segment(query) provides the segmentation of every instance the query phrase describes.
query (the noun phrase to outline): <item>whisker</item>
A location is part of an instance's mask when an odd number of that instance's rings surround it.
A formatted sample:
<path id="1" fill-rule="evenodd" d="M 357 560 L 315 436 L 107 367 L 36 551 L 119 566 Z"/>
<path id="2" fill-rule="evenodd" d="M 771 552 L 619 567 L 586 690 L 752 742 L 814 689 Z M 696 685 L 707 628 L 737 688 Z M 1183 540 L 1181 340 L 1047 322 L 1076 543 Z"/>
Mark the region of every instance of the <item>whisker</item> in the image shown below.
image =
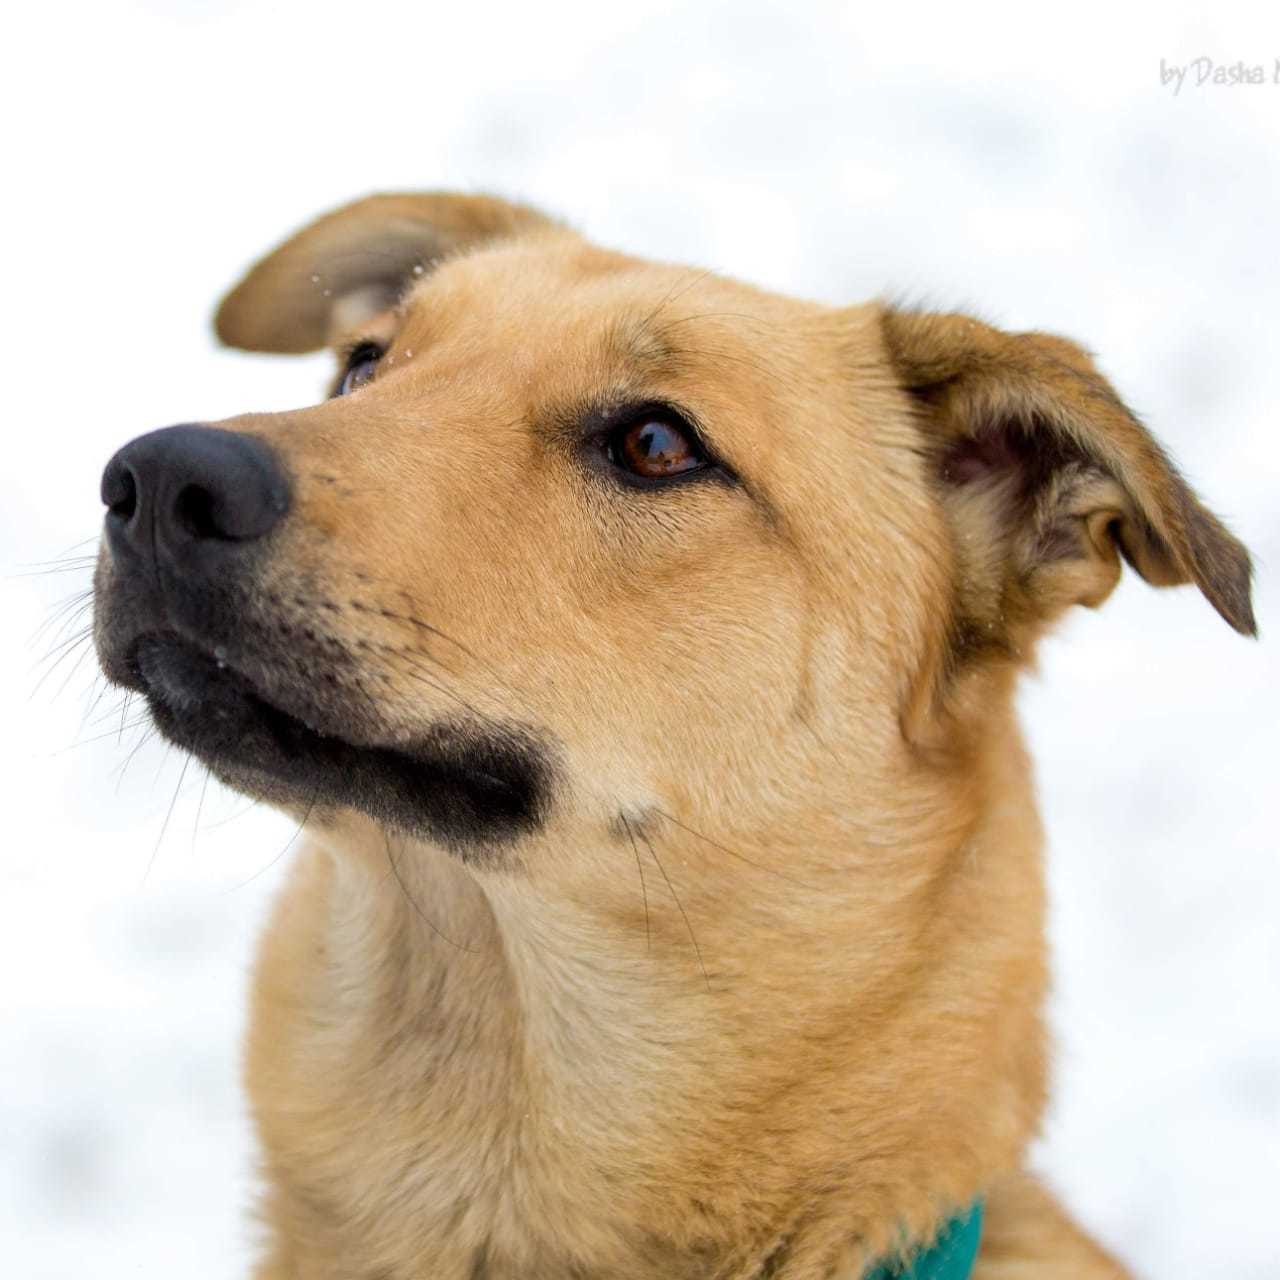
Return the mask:
<path id="1" fill-rule="evenodd" d="M 802 712 L 797 712 L 795 717 L 797 722 L 810 734 L 816 744 L 825 751 L 834 764 L 844 768 L 845 763 L 834 749 L 818 732 L 811 723 L 807 714 Z"/>
<path id="2" fill-rule="evenodd" d="M 132 696 L 131 691 L 126 691 L 118 702 L 106 708 L 96 715 L 85 719 L 80 729 L 92 729 L 102 725 L 115 722 L 121 715 Z M 104 695 L 111 691 L 111 685 L 104 683 L 104 687 L 97 700 L 99 703 Z"/>
<path id="3" fill-rule="evenodd" d="M 639 830 L 640 839 L 644 842 L 660 871 L 685 922 L 708 992 L 711 988 L 708 974 L 689 918 L 668 875 L 644 829 L 642 826 Z"/>
<path id="4" fill-rule="evenodd" d="M 244 817 L 264 802 L 266 796 L 260 793 L 248 796 L 248 803 L 234 813 L 210 823 L 204 828 L 207 831 L 220 829 L 239 819 Z"/>
<path id="5" fill-rule="evenodd" d="M 713 274 L 714 269 L 709 268 L 704 270 L 695 271 L 693 277 L 684 287 L 680 288 L 682 281 L 678 280 L 658 304 L 641 322 L 641 328 L 647 328 L 663 309 L 675 301 L 684 296 L 700 283 Z"/>
<path id="6" fill-rule="evenodd" d="M 726 318 L 742 320 L 756 325 L 763 328 L 768 328 L 760 322 L 759 317 L 745 313 L 723 312 L 705 312 L 679 318 L 665 323 L 654 332 L 660 337 L 666 334 L 670 330 L 682 325 L 707 319 Z"/>
<path id="7" fill-rule="evenodd" d="M 423 644 L 408 644 L 402 649 L 390 648 L 391 652 L 421 655 L 424 659 L 440 669 L 452 678 L 457 678 L 458 672 L 450 666 L 432 649 Z M 423 623 L 424 629 L 430 631 L 432 635 L 441 635 L 436 629 L 427 627 Z"/>
<path id="8" fill-rule="evenodd" d="M 19 573 L 10 576 L 21 577 L 51 569 L 58 570 L 65 566 L 72 567 L 81 567 L 94 564 L 98 558 L 98 549 L 88 553 L 76 554 L 81 548 L 99 542 L 99 537 L 96 535 L 67 548 L 61 553 L 44 560 L 21 562 L 17 566 Z"/>
<path id="9" fill-rule="evenodd" d="M 85 622 L 86 613 L 92 608 L 92 600 L 79 600 L 71 607 L 62 609 L 59 616 L 51 617 L 40 626 L 28 643 L 33 650 L 47 641 L 48 647 L 40 658 L 33 664 L 35 669 L 47 662 L 64 647 L 93 633 L 93 621 Z"/>
<path id="10" fill-rule="evenodd" d="M 41 662 L 50 663 L 29 695 L 29 700 L 35 698 L 47 681 L 69 656 L 76 652 L 77 647 L 89 639 L 93 628 L 89 627 L 63 642 L 43 658 Z M 84 656 L 82 652 L 80 661 Z"/>
<path id="11" fill-rule="evenodd" d="M 83 606 L 78 610 L 64 619 L 43 655 L 34 661 L 32 668 L 33 673 L 48 664 L 55 663 L 58 657 L 68 649 L 73 649 L 92 635 L 93 627 L 92 623 L 84 624 L 84 610 L 88 606 Z"/>
<path id="12" fill-rule="evenodd" d="M 126 771 L 141 749 L 158 736 L 158 731 L 153 724 L 149 731 L 145 733 L 122 764 L 118 768 L 118 775 L 116 783 L 116 794 L 118 795 Z"/>
<path id="13" fill-rule="evenodd" d="M 165 749 L 157 766 L 156 774 L 152 785 L 158 783 L 168 762 L 173 745 L 166 740 Z"/>
<path id="14" fill-rule="evenodd" d="M 192 830 L 192 854 L 195 854 L 203 808 L 210 779 L 212 775 L 209 766 L 205 764 L 204 768 L 205 772 L 197 807 L 195 819 Z"/>
<path id="15" fill-rule="evenodd" d="M 756 869 L 806 889 L 821 892 L 821 887 L 798 880 L 770 867 L 757 863 L 738 852 L 710 838 L 661 809 L 654 808 L 653 812 L 713 847 Z"/>
<path id="16" fill-rule="evenodd" d="M 98 532 L 91 536 L 67 547 L 60 555 L 54 558 L 54 562 L 68 556 L 77 551 L 82 547 L 92 544 L 97 544 L 100 540 L 101 535 Z"/>
<path id="17" fill-rule="evenodd" d="M 632 848 L 640 878 L 644 906 L 646 933 L 646 951 L 651 950 L 651 937 L 647 889 L 642 864 L 631 825 L 625 814 L 620 814 L 621 818 Z"/>
<path id="18" fill-rule="evenodd" d="M 225 892 L 234 892 L 244 888 L 272 869 L 280 860 L 284 858 L 303 831 L 310 818 L 321 788 L 317 787 L 312 796 L 296 829 L 284 846 L 271 861 L 245 880 L 234 886 Z M 206 786 L 210 775 L 206 769 Z"/>
<path id="19" fill-rule="evenodd" d="M 452 645 L 470 659 L 488 667 L 492 675 L 497 675 L 496 670 L 482 657 L 464 643 L 433 624 L 427 622 L 418 615 L 418 603 L 402 584 L 392 579 L 362 571 L 360 577 L 366 582 L 390 587 L 407 608 L 407 612 L 400 613 L 389 610 L 378 604 L 366 605 L 356 601 L 351 602 L 357 612 L 373 612 L 394 621 L 404 622 Z"/>
<path id="20" fill-rule="evenodd" d="M 57 626 L 59 634 L 67 624 L 68 615 L 76 619 L 86 609 L 92 605 L 93 589 L 89 587 L 71 595 L 52 608 L 47 616 L 32 635 L 28 643 L 33 647 L 41 642 L 50 629 Z"/>
<path id="21" fill-rule="evenodd" d="M 101 689 L 94 703 L 86 714 L 80 728 L 94 728 L 98 726 L 115 720 L 126 696 L 124 691 L 120 691 L 120 698 L 100 710 L 98 709 L 105 696 L 114 691 L 113 686 L 103 679 Z"/>
<path id="22" fill-rule="evenodd" d="M 733 353 L 717 347 L 709 347 L 704 344 L 696 347 L 680 346 L 681 354 L 705 359 L 710 363 L 718 361 L 734 364 L 751 371 L 766 379 L 773 377 L 771 370 L 762 362 L 738 353 Z"/>
<path id="23" fill-rule="evenodd" d="M 122 740 L 125 727 L 125 720 L 129 710 L 133 697 L 133 691 L 127 691 L 123 700 L 120 713 L 120 726 L 117 738 L 118 743 Z"/>
<path id="24" fill-rule="evenodd" d="M 485 663 L 473 650 L 463 643 L 436 626 L 426 622 L 412 613 L 401 615 L 392 615 L 395 620 L 407 622 L 416 628 L 423 631 L 452 645 L 473 661 Z"/>
<path id="25" fill-rule="evenodd" d="M 486 719 L 478 709 L 461 695 L 423 672 L 414 663 L 408 669 L 404 669 L 401 673 L 450 698 L 456 702 L 471 714 L 477 717 Z M 395 655 L 402 658 L 407 656 L 400 651 L 393 651 Z"/>
<path id="26" fill-rule="evenodd" d="M 61 698 L 65 692 L 67 687 L 83 665 L 84 661 L 92 652 L 92 646 L 84 646 L 70 670 L 53 696 L 55 700 Z"/>
<path id="27" fill-rule="evenodd" d="M 471 954 L 483 954 L 480 950 L 461 945 L 446 935 L 424 912 L 409 892 L 396 863 L 392 851 L 390 834 L 384 831 L 384 837 L 388 861 L 395 878 L 406 900 L 413 909 L 435 934 L 457 950 Z"/>
<path id="28" fill-rule="evenodd" d="M 500 711 L 512 720 L 530 719 L 527 713 L 522 713 L 505 698 L 500 696 L 491 689 L 484 689 L 484 697 L 496 705 Z M 488 713 L 481 710 L 455 691 L 442 684 L 432 685 L 457 701 L 478 718 L 488 720 L 494 718 Z M 430 662 L 436 660 L 426 650 L 398 650 L 393 652 L 412 662 L 411 655 L 419 654 Z M 497 680 L 507 693 L 511 692 L 510 687 L 505 681 Z M 415 662 L 413 670 L 421 673 L 421 669 Z M 423 682 L 429 682 L 423 674 Z"/>
<path id="29" fill-rule="evenodd" d="M 95 677 L 93 683 L 90 687 L 86 708 L 82 715 L 77 734 L 77 738 L 89 724 L 94 713 L 108 692 L 110 687 L 99 672 Z"/>
<path id="30" fill-rule="evenodd" d="M 96 563 L 97 556 L 88 556 L 61 561 L 48 562 L 43 565 L 37 564 L 26 566 L 20 571 L 8 576 L 14 579 L 41 577 L 74 572 L 80 572 Z"/>
<path id="31" fill-rule="evenodd" d="M 367 705 L 370 722 L 375 725 L 381 722 L 382 715 L 376 699 L 365 686 L 365 682 L 361 674 L 358 670 L 355 677 L 342 685 L 343 689 L 353 692 L 365 701 Z"/>
<path id="32" fill-rule="evenodd" d="M 88 637 L 92 631 L 92 626 L 83 626 L 68 635 L 62 635 L 68 626 L 73 626 L 79 621 L 86 606 L 82 603 L 80 607 L 69 619 L 64 620 L 63 626 L 59 628 L 59 634 L 42 657 L 37 660 L 36 666 L 47 663 L 68 648 L 74 646 Z"/>
<path id="33" fill-rule="evenodd" d="M 180 774 L 155 846 L 153 850 L 143 877 L 143 883 L 148 879 L 165 836 L 192 757 L 188 754 L 184 759 Z"/>
<path id="34" fill-rule="evenodd" d="M 417 602 L 410 592 L 406 591 L 403 584 L 392 579 L 361 569 L 356 576 L 358 581 L 371 585 L 389 587 L 403 604 L 404 612 L 389 609 L 375 599 L 369 602 L 352 600 L 351 605 L 355 612 L 371 614 L 408 625 L 453 647 L 470 660 L 485 668 L 490 677 L 509 690 L 509 683 L 503 679 L 498 670 L 488 659 L 443 629 L 427 621 L 420 616 Z M 452 676 L 457 674 L 436 654 L 424 648 L 408 648 L 389 651 L 405 655 L 411 653 L 419 654 Z"/>
<path id="35" fill-rule="evenodd" d="M 118 731 L 114 728 L 87 738 L 79 739 L 75 742 L 52 753 L 54 757 L 61 755 L 109 738 L 118 737 Z M 147 723 L 148 719 L 147 715 L 142 715 L 122 726 L 121 732 L 125 729 L 131 730 L 142 726 Z"/>

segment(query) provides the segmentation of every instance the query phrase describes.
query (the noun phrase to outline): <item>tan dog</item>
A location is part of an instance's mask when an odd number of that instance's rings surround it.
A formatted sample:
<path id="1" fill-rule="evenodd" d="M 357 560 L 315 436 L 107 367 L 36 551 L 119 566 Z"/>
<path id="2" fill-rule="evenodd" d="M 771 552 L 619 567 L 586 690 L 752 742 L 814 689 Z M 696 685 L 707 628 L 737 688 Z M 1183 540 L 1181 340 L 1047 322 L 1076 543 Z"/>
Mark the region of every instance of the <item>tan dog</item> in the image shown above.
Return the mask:
<path id="1" fill-rule="evenodd" d="M 1070 604 L 1103 602 L 1127 560 L 1155 585 L 1194 582 L 1233 628 L 1252 634 L 1248 555 L 1194 496 L 1079 346 L 1044 334 L 1007 334 L 965 317 L 800 303 L 710 275 L 606 252 L 528 209 L 474 196 L 373 196 L 319 220 L 255 266 L 218 312 L 222 340 L 254 351 L 303 352 L 331 342 L 343 362 L 335 397 L 314 408 L 144 435 L 113 458 L 102 481 L 109 514 L 97 582 L 97 642 L 108 675 L 146 694 L 160 728 L 236 788 L 268 797 L 305 821 L 308 837 L 261 948 L 247 1079 L 265 1156 L 266 1280 L 861 1277 L 885 1258 L 926 1246 L 947 1219 L 984 1196 L 987 1224 L 974 1277 L 1117 1277 L 1121 1269 L 1078 1231 L 1020 1166 L 1045 1101 L 1042 839 L 1013 705 L 1014 684 L 1044 628 Z"/>

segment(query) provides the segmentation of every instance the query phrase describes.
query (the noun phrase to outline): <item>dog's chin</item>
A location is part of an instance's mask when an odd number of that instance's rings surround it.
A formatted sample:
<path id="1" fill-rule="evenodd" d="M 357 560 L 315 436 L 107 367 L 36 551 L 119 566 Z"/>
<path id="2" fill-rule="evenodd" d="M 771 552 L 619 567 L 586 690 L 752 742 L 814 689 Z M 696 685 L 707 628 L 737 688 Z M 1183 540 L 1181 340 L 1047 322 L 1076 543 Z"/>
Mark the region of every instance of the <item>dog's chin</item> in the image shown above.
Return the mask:
<path id="1" fill-rule="evenodd" d="M 469 861 L 540 826 L 549 802 L 551 769 L 546 749 L 525 730 L 458 720 L 438 721 L 407 744 L 375 745 L 354 742 L 267 697 L 216 651 L 206 651 L 170 631 L 144 634 L 133 643 L 124 661 L 129 683 L 146 694 L 154 722 L 164 736 L 208 764 L 216 775 L 236 788 L 280 805 L 318 813 L 342 808 L 358 810 L 391 829 L 442 843 Z M 299 710 L 308 700 L 300 695 L 292 705 Z"/>

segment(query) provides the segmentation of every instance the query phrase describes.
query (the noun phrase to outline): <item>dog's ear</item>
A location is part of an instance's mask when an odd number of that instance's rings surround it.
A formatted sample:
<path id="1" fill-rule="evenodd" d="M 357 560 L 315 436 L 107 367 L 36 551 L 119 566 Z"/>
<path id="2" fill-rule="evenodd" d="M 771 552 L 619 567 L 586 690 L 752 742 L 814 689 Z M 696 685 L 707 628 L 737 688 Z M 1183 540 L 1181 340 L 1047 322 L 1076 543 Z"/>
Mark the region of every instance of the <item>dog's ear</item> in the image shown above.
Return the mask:
<path id="1" fill-rule="evenodd" d="M 882 333 L 898 379 L 915 400 L 926 457 L 952 526 L 958 560 L 957 639 L 963 646 L 993 644 L 1018 652 L 1040 625 L 1074 602 L 1097 606 L 1118 581 L 1122 554 L 1149 583 L 1161 586 L 1193 582 L 1227 622 L 1240 633 L 1256 635 L 1250 595 L 1251 565 L 1247 551 L 1199 501 L 1150 434 L 1129 411 L 1083 349 L 1066 339 L 1039 333 L 1008 334 L 963 315 L 912 312 L 885 307 L 881 314 Z"/>
<path id="2" fill-rule="evenodd" d="M 487 196 L 442 193 L 374 194 L 323 216 L 304 227 L 258 262 L 223 300 L 215 317 L 215 330 L 222 343 L 247 350 L 297 354 L 323 347 L 336 327 L 349 328 L 393 305 L 406 283 L 429 268 L 436 259 L 478 243 L 555 225 L 551 219 L 528 207 Z"/>

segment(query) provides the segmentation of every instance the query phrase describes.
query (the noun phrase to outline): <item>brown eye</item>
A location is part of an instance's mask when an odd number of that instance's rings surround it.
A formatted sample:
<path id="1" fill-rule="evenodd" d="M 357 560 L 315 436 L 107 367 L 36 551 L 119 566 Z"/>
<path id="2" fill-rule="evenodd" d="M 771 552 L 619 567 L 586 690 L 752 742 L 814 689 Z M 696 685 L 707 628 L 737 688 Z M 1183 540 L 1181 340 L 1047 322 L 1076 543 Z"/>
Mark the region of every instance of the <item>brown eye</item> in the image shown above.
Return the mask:
<path id="1" fill-rule="evenodd" d="M 375 344 L 365 343 L 355 348 L 348 358 L 345 370 L 334 394 L 336 396 L 346 395 L 358 389 L 370 380 L 383 353 Z"/>
<path id="2" fill-rule="evenodd" d="M 704 467 L 707 459 L 690 432 L 677 423 L 657 416 L 639 420 L 621 428 L 609 437 L 608 457 L 616 466 L 638 477 L 657 480 L 676 476 Z"/>

